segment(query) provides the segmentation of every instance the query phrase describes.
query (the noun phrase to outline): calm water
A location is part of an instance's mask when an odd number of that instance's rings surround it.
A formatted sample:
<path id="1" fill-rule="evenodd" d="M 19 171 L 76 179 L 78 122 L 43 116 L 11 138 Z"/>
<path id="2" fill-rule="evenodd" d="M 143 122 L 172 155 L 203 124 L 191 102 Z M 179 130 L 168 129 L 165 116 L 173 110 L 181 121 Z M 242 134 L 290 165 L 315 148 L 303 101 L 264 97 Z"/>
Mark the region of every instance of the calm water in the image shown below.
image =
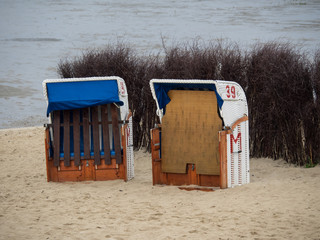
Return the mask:
<path id="1" fill-rule="evenodd" d="M 0 0 L 0 128 L 42 125 L 45 121 L 46 104 L 42 91 L 42 80 L 49 78 L 57 78 L 56 68 L 59 60 L 81 54 L 81 51 L 90 47 L 101 47 L 105 44 L 122 40 L 129 43 L 142 54 L 161 51 L 161 38 L 164 38 L 167 44 L 200 38 L 206 41 L 218 38 L 224 38 L 237 42 L 242 46 L 248 47 L 258 41 L 263 42 L 271 40 L 288 40 L 301 46 L 306 51 L 313 52 L 320 47 L 320 0 L 284 0 L 272 1 L 246 0 L 242 1 L 230 0 L 224 1 L 206 0 L 140 0 L 78 1 L 54 0 L 50 1 L 38 0 Z"/>

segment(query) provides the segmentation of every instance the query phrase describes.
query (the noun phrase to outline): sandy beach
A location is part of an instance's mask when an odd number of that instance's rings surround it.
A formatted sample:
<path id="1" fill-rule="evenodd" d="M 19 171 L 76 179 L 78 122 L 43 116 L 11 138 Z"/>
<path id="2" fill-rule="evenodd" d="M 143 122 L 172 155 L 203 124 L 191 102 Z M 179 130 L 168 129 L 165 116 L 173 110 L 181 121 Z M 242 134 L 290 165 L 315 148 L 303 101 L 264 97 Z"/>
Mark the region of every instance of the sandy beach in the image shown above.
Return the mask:
<path id="1" fill-rule="evenodd" d="M 281 160 L 274 161 L 270 159 L 251 159 L 251 183 L 243 186 L 211 192 L 193 191 L 185 191 L 173 186 L 152 186 L 151 155 L 143 151 L 135 152 L 135 178 L 128 182 L 121 181 L 53 183 L 46 180 L 46 172 L 44 148 L 44 129 L 40 127 L 27 128 L 0 130 L 0 239 L 167 239 L 320 239 L 320 186 L 320 166 L 308 169 L 290 165 Z"/>

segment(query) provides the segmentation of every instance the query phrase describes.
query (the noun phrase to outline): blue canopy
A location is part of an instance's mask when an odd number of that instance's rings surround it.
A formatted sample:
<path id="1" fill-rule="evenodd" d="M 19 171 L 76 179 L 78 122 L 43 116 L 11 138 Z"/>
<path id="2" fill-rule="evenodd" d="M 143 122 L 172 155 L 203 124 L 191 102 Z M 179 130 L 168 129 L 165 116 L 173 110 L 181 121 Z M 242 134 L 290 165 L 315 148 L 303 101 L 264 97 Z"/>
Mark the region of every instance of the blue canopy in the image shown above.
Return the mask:
<path id="1" fill-rule="evenodd" d="M 168 95 L 169 90 L 184 90 L 188 89 L 193 90 L 205 90 L 214 91 L 216 95 L 219 108 L 221 109 L 221 108 L 223 104 L 223 100 L 219 94 L 217 93 L 215 84 L 209 83 L 203 83 L 205 84 L 197 83 L 159 83 L 155 82 L 154 85 L 155 92 L 158 102 L 160 110 L 161 109 L 163 109 L 163 113 L 165 114 L 165 110 L 166 106 L 171 100 Z"/>
<path id="2" fill-rule="evenodd" d="M 90 80 L 92 81 L 51 82 L 46 83 L 47 89 L 48 102 L 47 115 L 48 116 L 50 112 L 57 110 L 68 110 L 88 107 L 106 104 L 111 103 L 116 103 L 122 106 L 123 102 L 119 98 L 118 91 L 118 87 L 117 80 Z"/>

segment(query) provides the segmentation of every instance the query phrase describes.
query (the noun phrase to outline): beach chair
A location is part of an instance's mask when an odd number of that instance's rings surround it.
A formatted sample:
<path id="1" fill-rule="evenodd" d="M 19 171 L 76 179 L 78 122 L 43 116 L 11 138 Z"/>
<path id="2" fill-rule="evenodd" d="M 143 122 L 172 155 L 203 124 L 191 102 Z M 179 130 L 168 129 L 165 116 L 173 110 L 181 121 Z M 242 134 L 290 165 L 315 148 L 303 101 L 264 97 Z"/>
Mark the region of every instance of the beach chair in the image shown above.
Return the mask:
<path id="1" fill-rule="evenodd" d="M 250 183 L 249 166 L 249 134 L 248 109 L 245 94 L 240 85 L 232 81 L 152 79 L 150 83 L 151 92 L 156 103 L 160 124 L 151 130 L 152 171 L 153 179 L 153 184 L 178 185 L 194 185 L 202 187 L 216 187 L 225 188 Z"/>
<path id="2" fill-rule="evenodd" d="M 68 181 L 109 180 L 122 179 L 126 181 L 134 178 L 134 167 L 132 129 L 132 114 L 128 107 L 128 96 L 126 86 L 124 80 L 118 77 L 92 77 L 90 78 L 54 79 L 50 79 L 43 81 L 43 87 L 48 106 L 47 111 L 47 115 L 50 123 L 45 125 L 45 146 L 47 173 L 47 181 L 61 182 Z"/>

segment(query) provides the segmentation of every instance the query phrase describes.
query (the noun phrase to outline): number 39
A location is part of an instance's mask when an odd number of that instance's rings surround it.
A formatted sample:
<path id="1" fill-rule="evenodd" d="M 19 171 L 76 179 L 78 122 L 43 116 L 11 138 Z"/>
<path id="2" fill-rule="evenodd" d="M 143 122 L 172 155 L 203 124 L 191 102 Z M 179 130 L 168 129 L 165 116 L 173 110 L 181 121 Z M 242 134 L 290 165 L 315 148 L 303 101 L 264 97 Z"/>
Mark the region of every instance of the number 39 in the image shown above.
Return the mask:
<path id="1" fill-rule="evenodd" d="M 229 97 L 234 98 L 236 97 L 235 88 L 236 87 L 232 86 L 231 87 L 228 85 L 226 86 L 227 94 L 227 98 L 231 98 Z"/>

